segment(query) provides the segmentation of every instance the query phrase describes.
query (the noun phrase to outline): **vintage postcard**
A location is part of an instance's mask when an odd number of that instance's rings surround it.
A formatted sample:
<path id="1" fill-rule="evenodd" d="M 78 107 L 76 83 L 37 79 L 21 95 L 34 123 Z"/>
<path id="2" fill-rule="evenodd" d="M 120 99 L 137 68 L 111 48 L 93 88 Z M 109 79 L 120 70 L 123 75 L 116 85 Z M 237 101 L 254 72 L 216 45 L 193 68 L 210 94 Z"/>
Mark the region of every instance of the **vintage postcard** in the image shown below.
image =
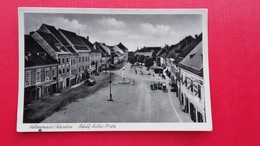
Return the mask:
<path id="1" fill-rule="evenodd" d="M 50 8 L 19 8 L 19 93 L 17 132 L 83 131 L 212 131 L 209 78 L 208 57 L 208 19 L 207 9 L 106 9 Z"/>

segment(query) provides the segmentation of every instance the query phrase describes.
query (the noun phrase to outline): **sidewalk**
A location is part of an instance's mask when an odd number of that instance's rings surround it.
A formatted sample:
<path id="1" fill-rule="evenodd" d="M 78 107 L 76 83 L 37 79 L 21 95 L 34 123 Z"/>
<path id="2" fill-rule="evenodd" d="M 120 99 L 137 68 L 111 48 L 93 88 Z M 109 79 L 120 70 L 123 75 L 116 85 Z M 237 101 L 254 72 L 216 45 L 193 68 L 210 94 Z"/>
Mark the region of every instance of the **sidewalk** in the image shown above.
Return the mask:
<path id="1" fill-rule="evenodd" d="M 109 75 L 111 74 L 100 73 L 100 75 L 98 76 L 93 76 L 96 80 L 96 85 L 92 86 L 88 86 L 85 84 L 81 83 L 76 86 L 78 87 L 73 88 L 71 87 L 67 89 L 63 90 L 63 92 L 58 95 L 54 95 L 43 97 L 41 101 L 37 101 L 33 103 L 29 106 L 24 108 L 24 122 L 27 123 L 38 123 L 45 119 L 45 118 L 50 116 L 52 113 L 61 109 L 66 105 L 72 102 L 76 102 L 78 98 L 80 98 L 84 97 L 89 94 L 95 92 L 101 88 L 102 88 L 109 85 Z M 112 74 L 112 78 L 116 78 L 114 74 Z"/>
<path id="2" fill-rule="evenodd" d="M 178 98 L 177 96 L 176 98 L 176 92 L 172 92 L 170 91 L 171 87 L 170 88 L 169 83 L 171 80 L 166 74 L 164 70 L 163 73 L 166 78 L 166 84 L 169 94 L 170 97 L 168 98 L 171 98 L 172 103 L 175 109 L 179 116 L 183 123 L 184 122 L 194 122 L 191 119 L 189 114 L 182 111 L 181 107 L 180 106 L 180 102 Z"/>

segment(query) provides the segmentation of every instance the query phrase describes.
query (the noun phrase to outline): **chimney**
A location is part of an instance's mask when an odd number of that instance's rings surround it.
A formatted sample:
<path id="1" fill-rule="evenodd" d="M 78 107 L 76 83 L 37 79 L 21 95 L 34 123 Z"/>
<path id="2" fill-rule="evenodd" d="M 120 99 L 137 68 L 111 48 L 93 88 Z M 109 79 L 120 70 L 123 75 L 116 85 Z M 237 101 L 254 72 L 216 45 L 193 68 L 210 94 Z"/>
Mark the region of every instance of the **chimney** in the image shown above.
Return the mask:
<path id="1" fill-rule="evenodd" d="M 195 36 L 195 39 L 199 38 L 198 37 L 197 33 Z"/>
<path id="2" fill-rule="evenodd" d="M 89 36 L 86 36 L 86 38 L 89 42 Z"/>

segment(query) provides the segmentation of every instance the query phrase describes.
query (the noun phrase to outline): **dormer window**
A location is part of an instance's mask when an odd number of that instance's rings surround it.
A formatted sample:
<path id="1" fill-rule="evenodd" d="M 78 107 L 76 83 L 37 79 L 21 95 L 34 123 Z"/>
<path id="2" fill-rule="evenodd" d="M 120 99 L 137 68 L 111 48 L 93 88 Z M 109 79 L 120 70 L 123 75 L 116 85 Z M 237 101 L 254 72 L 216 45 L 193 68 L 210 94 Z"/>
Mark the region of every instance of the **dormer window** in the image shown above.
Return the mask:
<path id="1" fill-rule="evenodd" d="M 190 59 L 194 57 L 195 55 L 196 54 L 191 54 L 190 57 Z"/>
<path id="2" fill-rule="evenodd" d="M 28 52 L 26 56 L 25 57 L 27 61 L 31 62 L 31 56 L 32 56 L 31 52 Z"/>
<path id="3" fill-rule="evenodd" d="M 57 48 L 60 52 L 62 48 L 62 44 L 58 43 L 55 43 L 56 48 Z"/>

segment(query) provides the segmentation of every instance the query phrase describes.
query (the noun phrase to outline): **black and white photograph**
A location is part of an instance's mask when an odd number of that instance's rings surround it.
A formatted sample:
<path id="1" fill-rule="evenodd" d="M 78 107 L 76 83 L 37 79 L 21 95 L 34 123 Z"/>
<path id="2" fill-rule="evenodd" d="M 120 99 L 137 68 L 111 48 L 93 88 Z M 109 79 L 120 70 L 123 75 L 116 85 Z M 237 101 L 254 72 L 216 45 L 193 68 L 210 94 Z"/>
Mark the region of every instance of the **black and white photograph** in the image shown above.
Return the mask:
<path id="1" fill-rule="evenodd" d="M 88 9 L 66 8 L 19 8 L 19 95 L 17 131 L 22 132 L 75 131 L 208 131 L 212 130 L 208 60 L 208 18 L 206 9 Z"/>

